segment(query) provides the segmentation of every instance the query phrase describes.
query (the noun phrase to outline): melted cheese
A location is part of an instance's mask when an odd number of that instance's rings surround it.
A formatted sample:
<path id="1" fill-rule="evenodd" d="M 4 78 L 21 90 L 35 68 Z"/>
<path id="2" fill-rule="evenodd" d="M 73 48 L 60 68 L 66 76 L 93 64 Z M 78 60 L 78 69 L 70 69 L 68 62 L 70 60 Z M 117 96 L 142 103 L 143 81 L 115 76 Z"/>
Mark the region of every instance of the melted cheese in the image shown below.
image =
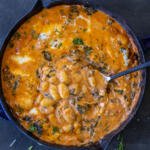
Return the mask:
<path id="1" fill-rule="evenodd" d="M 11 58 L 11 59 L 19 64 L 22 64 L 30 62 L 28 61 L 33 61 L 33 59 L 31 57 L 27 56 L 16 56 L 12 55 Z"/>

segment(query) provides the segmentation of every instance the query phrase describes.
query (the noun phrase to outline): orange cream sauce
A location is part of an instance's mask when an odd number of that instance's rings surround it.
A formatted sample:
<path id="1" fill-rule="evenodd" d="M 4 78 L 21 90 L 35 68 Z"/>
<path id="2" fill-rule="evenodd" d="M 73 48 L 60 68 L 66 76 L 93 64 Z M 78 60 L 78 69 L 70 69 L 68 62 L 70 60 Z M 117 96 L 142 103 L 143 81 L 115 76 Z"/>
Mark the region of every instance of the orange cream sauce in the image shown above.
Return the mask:
<path id="1" fill-rule="evenodd" d="M 141 80 L 141 72 L 133 73 L 117 79 L 108 83 L 104 80 L 103 75 L 111 75 L 135 66 L 138 64 L 138 52 L 134 43 L 123 28 L 114 19 L 100 11 L 96 11 L 90 8 L 85 8 L 78 5 L 72 6 L 62 5 L 48 9 L 44 9 L 40 12 L 26 21 L 16 32 L 11 39 L 7 47 L 3 58 L 2 71 L 2 82 L 4 95 L 14 114 L 22 126 L 41 139 L 50 143 L 54 143 L 62 145 L 73 145 L 78 146 L 97 141 L 109 133 L 117 129 L 120 125 L 128 116 L 138 99 L 140 91 L 139 84 Z"/>

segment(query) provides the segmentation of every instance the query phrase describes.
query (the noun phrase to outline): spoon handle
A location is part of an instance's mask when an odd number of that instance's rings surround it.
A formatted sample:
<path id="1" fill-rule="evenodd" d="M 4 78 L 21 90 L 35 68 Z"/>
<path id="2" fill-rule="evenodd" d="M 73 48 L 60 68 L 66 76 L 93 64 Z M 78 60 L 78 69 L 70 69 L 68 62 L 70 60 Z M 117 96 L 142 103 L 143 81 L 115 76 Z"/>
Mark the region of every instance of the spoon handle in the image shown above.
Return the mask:
<path id="1" fill-rule="evenodd" d="M 109 80 L 112 80 L 118 78 L 127 74 L 129 74 L 133 72 L 135 72 L 142 69 L 150 66 L 150 61 L 147 62 L 142 64 L 141 64 L 135 67 L 129 69 L 125 71 L 118 73 L 114 75 L 110 76 Z"/>

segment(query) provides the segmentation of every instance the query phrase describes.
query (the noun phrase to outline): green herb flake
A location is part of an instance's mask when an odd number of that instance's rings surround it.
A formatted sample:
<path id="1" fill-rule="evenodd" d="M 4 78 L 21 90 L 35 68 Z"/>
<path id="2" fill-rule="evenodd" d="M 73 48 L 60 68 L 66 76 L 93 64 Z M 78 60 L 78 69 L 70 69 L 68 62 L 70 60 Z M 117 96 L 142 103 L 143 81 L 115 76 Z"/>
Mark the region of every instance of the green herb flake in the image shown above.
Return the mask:
<path id="1" fill-rule="evenodd" d="M 108 66 L 109 65 L 105 64 L 101 67 L 99 67 L 99 69 L 103 74 L 107 74 L 108 72 Z"/>
<path id="2" fill-rule="evenodd" d="M 30 133 L 31 132 L 35 132 L 37 129 L 32 123 L 29 128 Z"/>
<path id="3" fill-rule="evenodd" d="M 61 38 L 63 33 L 56 28 L 54 32 Z"/>
<path id="4" fill-rule="evenodd" d="M 25 30 L 23 34 L 25 35 L 23 36 L 27 36 L 27 32 Z"/>
<path id="5" fill-rule="evenodd" d="M 49 46 L 47 44 L 43 47 L 46 49 L 48 49 Z"/>
<path id="6" fill-rule="evenodd" d="M 62 45 L 62 43 L 59 43 L 58 47 L 59 49 Z"/>
<path id="7" fill-rule="evenodd" d="M 136 93 L 134 92 L 136 91 L 132 91 L 130 95 L 132 101 L 134 98 Z"/>
<path id="8" fill-rule="evenodd" d="M 92 51 L 92 47 L 86 46 L 84 47 L 84 51 L 86 55 L 90 55 Z"/>
<path id="9" fill-rule="evenodd" d="M 54 134 L 58 132 L 59 132 L 59 128 L 55 126 L 52 128 L 52 134 Z"/>
<path id="10" fill-rule="evenodd" d="M 79 11 L 77 6 L 75 5 L 71 5 L 70 8 L 70 12 L 74 14 L 79 15 Z"/>
<path id="11" fill-rule="evenodd" d="M 55 32 L 56 33 L 60 34 L 61 33 L 56 27 Z"/>
<path id="12" fill-rule="evenodd" d="M 45 60 L 50 61 L 52 60 L 52 56 L 51 56 L 50 52 L 46 51 L 43 51 L 42 53 L 44 57 Z"/>
<path id="13" fill-rule="evenodd" d="M 94 132 L 94 127 L 91 127 L 89 130 L 90 136 L 92 137 L 94 135 L 95 131 Z"/>
<path id="14" fill-rule="evenodd" d="M 17 112 L 21 114 L 22 113 L 24 112 L 24 109 L 18 105 L 16 105 L 15 108 Z"/>
<path id="15" fill-rule="evenodd" d="M 97 13 L 97 10 L 91 7 L 84 7 L 84 9 L 87 15 L 93 15 L 96 11 Z"/>
<path id="16" fill-rule="evenodd" d="M 117 149 L 118 150 L 124 150 L 124 147 L 123 136 L 119 135 L 117 138 L 117 139 L 119 142 Z"/>
<path id="17" fill-rule="evenodd" d="M 36 77 L 39 78 L 40 78 L 40 73 L 38 68 L 35 72 Z"/>
<path id="18" fill-rule="evenodd" d="M 124 91 L 123 90 L 115 89 L 114 90 L 114 91 L 121 95 L 122 95 Z"/>
<path id="19" fill-rule="evenodd" d="M 14 35 L 15 39 L 18 39 L 19 40 L 21 36 L 20 32 L 16 32 Z"/>
<path id="20" fill-rule="evenodd" d="M 43 128 L 42 130 L 42 125 L 36 122 L 32 124 L 29 126 L 29 131 L 31 132 L 35 132 L 40 135 L 42 134 Z"/>
<path id="21" fill-rule="evenodd" d="M 33 146 L 29 146 L 28 149 L 29 150 L 33 150 Z"/>
<path id="22" fill-rule="evenodd" d="M 113 19 L 109 17 L 107 20 L 107 24 L 111 26 L 115 21 Z"/>
<path id="23" fill-rule="evenodd" d="M 19 86 L 20 81 L 20 77 L 17 77 L 19 78 L 15 80 L 13 84 L 12 91 L 13 96 L 14 95 L 16 91 Z"/>
<path id="24" fill-rule="evenodd" d="M 51 48 L 56 49 L 56 48 L 60 48 L 62 46 L 62 42 L 61 41 L 56 39 L 57 40 L 52 40 L 50 43 Z"/>
<path id="25" fill-rule="evenodd" d="M 63 9 L 59 9 L 61 10 L 59 11 L 62 16 L 66 14 L 65 13 Z"/>
<path id="26" fill-rule="evenodd" d="M 73 97 L 71 100 L 70 98 L 70 103 L 73 105 L 75 105 L 76 101 L 75 97 L 74 99 Z"/>
<path id="27" fill-rule="evenodd" d="M 80 38 L 74 38 L 73 40 L 73 44 L 76 45 L 84 45 L 84 43 L 82 39 Z"/>
<path id="28" fill-rule="evenodd" d="M 84 27 L 83 32 L 86 32 L 88 30 L 85 28 Z"/>
<path id="29" fill-rule="evenodd" d="M 21 77 L 19 75 L 16 80 L 14 82 L 13 86 L 13 90 L 16 90 L 18 87 L 20 83 Z"/>
<path id="30" fill-rule="evenodd" d="M 31 49 L 34 50 L 35 48 L 34 44 L 33 46 L 32 44 Z"/>
<path id="31" fill-rule="evenodd" d="M 34 39 L 38 39 L 39 35 L 35 30 L 32 30 L 31 33 L 32 38 Z"/>
<path id="32" fill-rule="evenodd" d="M 107 122 L 105 125 L 104 131 L 107 132 L 109 131 L 110 126 Z"/>
<path id="33" fill-rule="evenodd" d="M 83 105 L 77 105 L 76 109 L 77 109 L 80 114 L 83 114 L 89 110 L 89 105 L 81 106 Z"/>

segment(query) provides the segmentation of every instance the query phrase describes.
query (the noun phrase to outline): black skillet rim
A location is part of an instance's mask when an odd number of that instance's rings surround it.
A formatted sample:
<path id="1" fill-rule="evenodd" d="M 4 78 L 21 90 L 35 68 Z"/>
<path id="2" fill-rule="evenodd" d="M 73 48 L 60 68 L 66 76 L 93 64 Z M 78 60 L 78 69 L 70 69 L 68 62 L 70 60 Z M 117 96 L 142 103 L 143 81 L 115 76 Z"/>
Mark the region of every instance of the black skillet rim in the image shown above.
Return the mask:
<path id="1" fill-rule="evenodd" d="M 31 133 L 23 128 L 19 122 L 13 115 L 9 107 L 5 101 L 5 97 L 4 99 L 2 88 L 0 89 L 1 103 L 4 111 L 7 116 L 11 121 L 14 125 L 16 127 L 25 135 L 27 136 L 34 141 L 42 145 L 49 147 L 66 149 L 70 148 L 72 149 L 89 148 L 99 148 L 104 147 L 109 143 L 106 141 L 110 141 L 112 138 L 114 136 L 124 129 L 127 124 L 128 124 L 135 114 L 142 100 L 145 89 L 146 81 L 146 69 L 142 70 L 142 75 L 143 79 L 141 82 L 141 89 L 139 98 L 136 104 L 129 115 L 127 119 L 122 123 L 121 123 L 119 127 L 107 135 L 101 140 L 95 143 L 91 143 L 88 145 L 84 145 L 79 147 L 73 146 L 67 146 L 50 143 L 40 140 L 39 138 L 35 136 Z M 106 10 L 103 8 L 98 7 L 98 8 L 95 7 L 96 9 L 101 11 L 107 14 L 113 18 L 116 21 L 125 29 L 128 34 L 133 40 L 138 49 L 139 56 L 140 58 L 140 62 L 145 62 L 145 60 L 142 48 L 138 40 L 133 32 L 129 27 L 125 21 L 119 16 Z M 7 44 L 13 34 L 20 25 L 29 18 L 37 13 L 43 9 L 43 7 L 41 1 L 38 1 L 34 7 L 28 12 L 28 14 L 24 16 L 20 19 L 17 22 L 15 26 L 9 33 L 6 37 L 3 45 L 0 52 L 0 64 L 3 64 L 2 63 L 3 54 Z M 52 7 L 57 5 L 66 4 L 66 3 L 57 1 L 59 2 L 57 3 L 55 3 L 47 7 Z M 70 3 L 69 4 L 69 5 L 76 4 L 87 6 L 85 4 L 77 2 L 73 3 L 74 2 Z M 2 87 L 1 81 L 1 77 L 0 80 L 0 86 Z M 1 69 L 1 65 L 0 66 L 0 71 Z"/>

